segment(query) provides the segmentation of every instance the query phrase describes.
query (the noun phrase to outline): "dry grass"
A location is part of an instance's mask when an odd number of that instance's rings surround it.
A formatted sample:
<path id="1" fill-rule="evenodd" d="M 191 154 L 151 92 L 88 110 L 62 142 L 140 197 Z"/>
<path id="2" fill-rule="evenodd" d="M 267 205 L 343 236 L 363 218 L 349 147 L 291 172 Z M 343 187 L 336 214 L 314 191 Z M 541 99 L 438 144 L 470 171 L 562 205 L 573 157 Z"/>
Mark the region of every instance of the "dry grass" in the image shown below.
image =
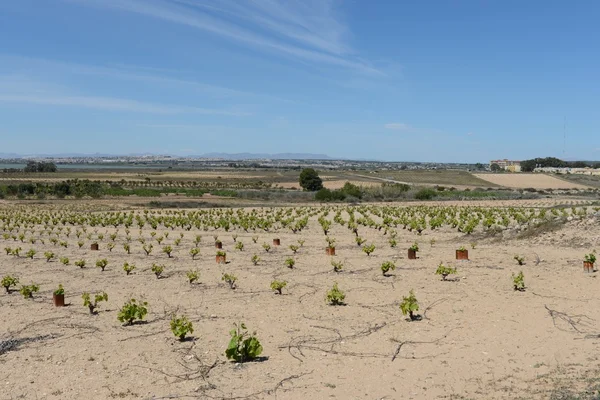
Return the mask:
<path id="1" fill-rule="evenodd" d="M 483 180 L 485 180 L 497 185 L 512 188 L 527 189 L 525 188 L 542 189 L 542 190 L 549 189 L 553 190 L 560 189 L 587 189 L 588 187 L 581 184 L 569 182 L 546 174 L 511 173 L 504 173 L 500 174 L 475 174 L 475 176 Z"/>

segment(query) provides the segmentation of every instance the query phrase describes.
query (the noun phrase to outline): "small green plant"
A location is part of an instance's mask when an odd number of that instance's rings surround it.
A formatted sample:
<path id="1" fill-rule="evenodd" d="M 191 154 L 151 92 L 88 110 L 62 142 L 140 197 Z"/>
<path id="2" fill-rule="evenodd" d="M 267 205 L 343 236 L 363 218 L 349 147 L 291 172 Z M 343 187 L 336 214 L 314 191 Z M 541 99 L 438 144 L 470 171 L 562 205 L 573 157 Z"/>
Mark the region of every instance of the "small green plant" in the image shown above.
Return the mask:
<path id="1" fill-rule="evenodd" d="M 403 300 L 400 305 L 401 310 L 403 315 L 408 315 L 411 321 L 418 319 L 418 317 L 416 313 L 419 309 L 419 305 L 413 290 L 411 290 L 408 297 L 403 297 Z"/>
<path id="2" fill-rule="evenodd" d="M 333 267 L 334 272 L 338 273 L 343 271 L 344 266 L 342 261 L 337 261 L 333 259 L 331 260 L 331 264 Z"/>
<path id="3" fill-rule="evenodd" d="M 12 255 L 16 257 L 19 257 L 20 253 L 22 249 L 21 247 L 17 247 L 17 248 L 12 249 L 11 254 Z"/>
<path id="4" fill-rule="evenodd" d="M 392 261 L 386 261 L 381 265 L 381 269 L 384 276 L 388 276 L 387 275 L 390 270 L 395 270 L 396 266 L 395 265 Z"/>
<path id="5" fill-rule="evenodd" d="M 254 360 L 262 353 L 263 348 L 256 336 L 256 332 L 249 334 L 247 330 L 246 326 L 243 322 L 239 324 L 235 324 L 235 328 L 230 331 L 231 339 L 225 353 L 227 359 L 241 363 Z"/>
<path id="6" fill-rule="evenodd" d="M 301 248 L 302 246 L 303 248 L 303 246 L 305 242 L 305 240 L 299 239 L 298 242 Z"/>
<path id="7" fill-rule="evenodd" d="M 388 240 L 390 247 L 395 248 L 397 245 L 397 240 L 395 238 L 391 238 Z"/>
<path id="8" fill-rule="evenodd" d="M 363 237 L 357 236 L 356 235 L 355 240 L 356 244 L 359 246 L 363 245 L 362 244 L 366 242 L 366 239 L 361 238 Z"/>
<path id="9" fill-rule="evenodd" d="M 150 243 L 148 244 L 144 244 L 142 247 L 147 256 L 149 256 L 153 249 L 153 245 Z"/>
<path id="10" fill-rule="evenodd" d="M 68 257 L 60 257 L 60 261 L 64 266 L 68 265 L 70 261 Z"/>
<path id="11" fill-rule="evenodd" d="M 102 292 L 95 294 L 93 303 L 91 300 L 90 294 L 86 292 L 85 291 L 82 295 L 83 302 L 84 307 L 88 307 L 90 314 L 96 314 L 97 312 L 96 310 L 99 305 L 100 302 L 104 301 L 108 301 L 108 295 L 104 292 Z"/>
<path id="12" fill-rule="evenodd" d="M 288 268 L 292 269 L 295 265 L 295 260 L 293 258 L 289 258 L 285 260 L 285 264 Z"/>
<path id="13" fill-rule="evenodd" d="M 84 268 L 86 264 L 85 260 L 81 259 L 82 260 L 78 260 L 74 262 L 75 265 L 81 268 Z"/>
<path id="14" fill-rule="evenodd" d="M 251 259 L 252 263 L 256 266 L 260 261 L 260 257 L 256 254 L 254 254 Z"/>
<path id="15" fill-rule="evenodd" d="M 47 262 L 49 262 L 53 259 L 55 258 L 55 254 L 52 252 L 48 251 L 44 253 L 44 257 L 45 256 Z"/>
<path id="16" fill-rule="evenodd" d="M 22 294 L 25 299 L 28 299 L 33 298 L 33 293 L 35 293 L 39 291 L 39 285 L 33 284 L 29 285 L 23 285 L 20 290 L 20 294 Z"/>
<path id="17" fill-rule="evenodd" d="M 271 247 L 269 244 L 265 243 L 262 246 L 264 250 L 268 253 L 270 251 Z"/>
<path id="18" fill-rule="evenodd" d="M 36 250 L 32 249 L 28 250 L 26 254 L 25 254 L 27 258 L 33 259 L 36 253 L 37 253 Z"/>
<path id="19" fill-rule="evenodd" d="M 163 253 L 167 254 L 168 258 L 171 258 L 172 256 L 171 254 L 173 250 L 171 246 L 167 245 L 168 246 L 164 246 L 162 250 L 163 252 Z"/>
<path id="20" fill-rule="evenodd" d="M 433 238 L 431 239 L 430 240 L 430 246 L 433 247 L 435 245 L 436 241 L 437 240 Z"/>
<path id="21" fill-rule="evenodd" d="M 110 251 L 108 252 L 112 252 L 112 250 L 115 246 L 115 244 L 111 242 L 107 244 L 107 249 Z"/>
<path id="22" fill-rule="evenodd" d="M 244 247 L 244 246 L 243 242 L 239 241 L 240 242 L 236 242 L 235 248 L 240 251 L 243 251 Z"/>
<path id="23" fill-rule="evenodd" d="M 474 249 L 472 250 L 476 249 L 477 243 L 475 242 L 471 242 L 470 244 L 472 249 Z"/>
<path id="24" fill-rule="evenodd" d="M 127 262 L 125 262 L 123 266 L 123 269 L 126 273 L 126 275 L 130 275 L 131 272 L 136 269 L 136 266 Z"/>
<path id="25" fill-rule="evenodd" d="M 19 279 L 15 277 L 8 275 L 2 278 L 1 284 L 5 289 L 6 293 L 10 293 L 11 291 L 11 287 L 15 287 L 19 283 Z"/>
<path id="26" fill-rule="evenodd" d="M 370 244 L 372 245 L 366 245 L 362 247 L 363 252 L 369 256 L 374 252 L 375 248 L 376 248 L 374 244 Z"/>
<path id="27" fill-rule="evenodd" d="M 522 271 L 521 271 L 516 275 L 512 274 L 513 286 L 515 291 L 525 291 L 524 275 Z"/>
<path id="28" fill-rule="evenodd" d="M 328 236 L 326 236 L 325 239 L 328 244 L 329 249 L 330 248 L 333 248 L 335 245 L 336 240 L 335 238 L 331 238 Z"/>
<path id="29" fill-rule="evenodd" d="M 525 265 L 524 264 L 525 258 L 523 256 L 515 255 L 514 258 L 514 260 L 516 260 L 519 266 Z"/>
<path id="30" fill-rule="evenodd" d="M 196 270 L 189 270 L 191 271 L 187 271 L 186 275 L 190 284 L 192 284 L 197 281 L 198 281 L 199 277 L 199 272 Z"/>
<path id="31" fill-rule="evenodd" d="M 410 246 L 409 249 L 414 251 L 417 252 L 419 251 L 419 246 L 417 242 L 414 242 L 413 245 Z"/>
<path id="32" fill-rule="evenodd" d="M 232 290 L 236 288 L 236 284 L 237 278 L 235 275 L 226 273 L 223 273 L 222 277 L 222 281 L 224 281 L 229 284 L 229 285 Z"/>
<path id="33" fill-rule="evenodd" d="M 344 304 L 345 296 L 344 292 L 341 291 L 338 286 L 337 281 L 327 293 L 326 296 L 326 300 L 329 304 L 334 305 L 342 305 Z"/>
<path id="34" fill-rule="evenodd" d="M 85 243 L 83 242 L 85 241 L 79 240 L 77 243 L 78 247 L 81 249 Z"/>
<path id="35" fill-rule="evenodd" d="M 62 295 L 65 293 L 64 288 L 62 284 L 59 284 L 58 288 L 52 293 L 57 296 Z"/>
<path id="36" fill-rule="evenodd" d="M 12 248 L 10 247 L 5 247 L 4 249 L 6 253 L 6 255 L 10 255 L 12 251 Z"/>
<path id="37" fill-rule="evenodd" d="M 299 246 L 295 245 L 290 245 L 289 247 L 291 251 L 295 254 L 296 254 L 299 249 Z"/>
<path id="38" fill-rule="evenodd" d="M 101 269 L 101 271 L 104 272 L 106 267 L 108 263 L 109 262 L 105 259 L 101 259 L 96 261 L 96 267 L 102 268 Z"/>
<path id="39" fill-rule="evenodd" d="M 276 291 L 276 293 L 281 295 L 282 293 L 282 289 L 286 287 L 287 286 L 287 282 L 285 281 L 281 281 L 276 280 L 272 281 L 270 286 L 272 290 Z"/>
<path id="40" fill-rule="evenodd" d="M 200 253 L 200 249 L 197 247 L 193 247 L 195 248 L 190 249 L 189 255 L 190 254 L 193 260 L 195 260 L 195 257 Z"/>
<path id="41" fill-rule="evenodd" d="M 462 252 L 467 251 L 466 247 L 464 246 L 462 246 L 458 248 L 457 251 Z"/>
<path id="42" fill-rule="evenodd" d="M 446 266 L 441 263 L 440 263 L 435 273 L 435 274 L 440 275 L 442 276 L 442 280 L 447 280 L 447 276 L 451 274 L 456 274 L 457 271 L 456 268 L 451 268 L 453 267 Z"/>
<path id="43" fill-rule="evenodd" d="M 584 261 L 592 264 L 596 264 L 595 263 L 597 259 L 597 258 L 593 251 L 592 253 L 588 254 L 587 253 L 584 257 Z"/>
<path id="44" fill-rule="evenodd" d="M 130 299 L 129 301 L 125 303 L 119 311 L 117 318 L 119 321 L 125 325 L 131 325 L 137 320 L 143 320 L 149 310 L 147 310 L 148 302 L 138 302 L 134 299 Z"/>
<path id="45" fill-rule="evenodd" d="M 233 241 L 236 242 L 237 242 L 238 235 L 237 234 L 233 234 L 232 237 Z"/>
<path id="46" fill-rule="evenodd" d="M 187 334 L 192 334 L 194 331 L 192 322 L 188 320 L 185 316 L 178 317 L 174 315 L 171 320 L 170 324 L 171 330 L 176 337 L 177 337 L 179 341 L 184 341 Z"/>
<path id="47" fill-rule="evenodd" d="M 151 269 L 152 272 L 156 275 L 157 279 L 160 279 L 162 274 L 164 270 L 164 265 L 158 265 L 153 263 Z"/>
<path id="48" fill-rule="evenodd" d="M 179 246 L 181 242 L 181 238 L 176 238 L 174 241 L 175 246 Z"/>
<path id="49" fill-rule="evenodd" d="M 255 243 L 256 244 L 259 238 L 258 236 L 252 236 L 252 240 L 254 244 Z"/>
<path id="50" fill-rule="evenodd" d="M 124 243 L 123 246 L 124 250 L 128 253 L 126 254 L 130 254 L 131 247 L 129 243 Z"/>
<path id="51" fill-rule="evenodd" d="M 195 246 L 197 247 L 202 240 L 202 236 L 200 235 L 196 235 L 194 241 Z"/>

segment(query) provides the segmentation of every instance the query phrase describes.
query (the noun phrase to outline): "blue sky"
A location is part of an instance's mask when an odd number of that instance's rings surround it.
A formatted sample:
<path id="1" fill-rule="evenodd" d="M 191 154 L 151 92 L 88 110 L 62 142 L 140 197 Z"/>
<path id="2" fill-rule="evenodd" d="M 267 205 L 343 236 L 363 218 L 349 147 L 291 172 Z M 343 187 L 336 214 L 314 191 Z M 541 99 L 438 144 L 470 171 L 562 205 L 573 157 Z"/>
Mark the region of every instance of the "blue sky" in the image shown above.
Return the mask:
<path id="1" fill-rule="evenodd" d="M 478 162 L 498 158 L 524 159 L 539 156 L 556 156 L 571 159 L 600 159 L 600 1 L 448 0 L 430 1 L 372 0 L 0 0 L 0 153 L 151 153 L 191 155 L 213 152 L 243 152 L 266 153 L 289 152 L 323 153 L 336 157 L 408 161 Z M 563 156 L 563 119 L 567 120 L 567 146 Z"/>

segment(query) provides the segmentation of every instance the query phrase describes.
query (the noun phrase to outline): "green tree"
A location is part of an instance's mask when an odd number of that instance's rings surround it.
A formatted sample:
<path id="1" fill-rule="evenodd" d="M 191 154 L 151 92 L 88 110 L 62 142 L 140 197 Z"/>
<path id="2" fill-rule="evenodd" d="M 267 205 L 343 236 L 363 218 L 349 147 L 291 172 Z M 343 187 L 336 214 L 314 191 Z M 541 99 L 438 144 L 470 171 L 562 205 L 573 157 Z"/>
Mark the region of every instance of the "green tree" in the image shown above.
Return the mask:
<path id="1" fill-rule="evenodd" d="M 490 170 L 493 172 L 498 172 L 502 170 L 502 168 L 496 163 L 494 163 L 490 165 Z"/>
<path id="2" fill-rule="evenodd" d="M 299 183 L 301 187 L 305 190 L 310 191 L 317 191 L 323 188 L 322 180 L 319 176 L 317 172 L 312 168 L 306 168 L 301 171 L 299 179 Z"/>

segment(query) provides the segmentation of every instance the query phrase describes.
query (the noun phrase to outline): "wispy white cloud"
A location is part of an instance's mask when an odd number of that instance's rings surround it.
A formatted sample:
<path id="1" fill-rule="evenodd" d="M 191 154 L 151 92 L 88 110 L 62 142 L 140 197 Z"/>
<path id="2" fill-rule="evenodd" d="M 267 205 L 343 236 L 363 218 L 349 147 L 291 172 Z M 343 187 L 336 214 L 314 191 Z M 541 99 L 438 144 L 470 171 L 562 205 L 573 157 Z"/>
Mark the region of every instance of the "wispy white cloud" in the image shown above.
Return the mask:
<path id="1" fill-rule="evenodd" d="M 145 82 L 198 91 L 214 97 L 222 98 L 243 97 L 253 97 L 288 102 L 292 101 L 265 94 L 242 91 L 225 87 L 199 82 L 192 80 L 171 77 L 164 74 L 166 72 L 173 73 L 177 71 L 165 71 L 160 69 L 125 65 L 113 66 L 98 66 L 67 62 L 46 59 L 9 55 L 0 55 L 0 65 L 9 66 L 16 70 L 25 69 L 31 72 L 41 71 L 44 75 L 54 73 L 58 74 L 102 76 L 126 81 Z"/>
<path id="2" fill-rule="evenodd" d="M 473 136 L 475 134 L 473 132 L 469 132 L 465 135 L 469 136 Z"/>
<path id="3" fill-rule="evenodd" d="M 385 129 L 403 131 L 408 131 L 412 129 L 408 124 L 402 123 L 388 123 L 384 125 Z"/>
<path id="4" fill-rule="evenodd" d="M 333 18 L 332 0 L 315 0 L 304 2 L 299 0 L 285 2 L 280 0 L 214 1 L 205 2 L 185 0 L 62 0 L 79 4 L 120 10 L 156 18 L 208 32 L 233 41 L 308 62 L 331 65 L 351 69 L 365 73 L 381 75 L 380 71 L 363 60 L 344 54 L 349 50 L 339 41 L 345 28 Z M 255 29 L 242 28 L 243 22 L 249 20 Z M 275 35 L 287 37 L 288 41 L 278 40 Z M 260 34 L 256 28 L 262 28 L 266 34 Z M 290 39 L 298 44 L 290 43 Z"/>
<path id="5" fill-rule="evenodd" d="M 206 108 L 188 105 L 163 104 L 116 97 L 109 97 L 75 93 L 68 87 L 54 83 L 40 82 L 21 74 L 0 75 L 0 103 L 54 106 L 64 106 L 95 109 L 109 111 L 122 111 L 159 114 L 196 114 L 230 116 L 238 117 L 252 115 L 248 112 L 237 109 L 220 109 Z"/>
<path id="6" fill-rule="evenodd" d="M 243 112 L 231 111 L 184 106 L 157 104 L 127 99 L 108 97 L 84 96 L 70 96 L 66 95 L 37 93 L 31 94 L 6 94 L 2 93 L 0 96 L 0 102 L 10 103 L 55 106 L 66 106 L 95 109 L 109 111 L 122 111 L 146 113 L 161 114 L 178 114 L 187 113 L 232 116 L 246 116 L 250 114 Z"/>

